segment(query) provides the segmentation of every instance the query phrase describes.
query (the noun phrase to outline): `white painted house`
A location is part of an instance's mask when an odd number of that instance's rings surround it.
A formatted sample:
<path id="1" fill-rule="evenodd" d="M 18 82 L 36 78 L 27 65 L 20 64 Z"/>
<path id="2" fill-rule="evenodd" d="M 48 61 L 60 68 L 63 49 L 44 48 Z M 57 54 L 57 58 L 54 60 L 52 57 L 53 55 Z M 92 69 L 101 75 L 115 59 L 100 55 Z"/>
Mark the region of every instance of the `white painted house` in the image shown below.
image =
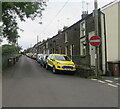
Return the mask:
<path id="1" fill-rule="evenodd" d="M 105 6 L 106 7 L 101 8 L 101 12 L 103 12 L 104 13 L 106 18 L 105 17 L 106 29 L 106 48 L 107 58 L 107 62 L 113 62 L 120 61 L 119 50 L 120 29 L 120 0 L 118 0 L 116 1 Z M 104 69 L 105 69 L 105 42 L 104 27 L 104 20 L 102 15 L 101 17 L 102 33 L 102 51 L 103 57 L 102 61 Z"/>

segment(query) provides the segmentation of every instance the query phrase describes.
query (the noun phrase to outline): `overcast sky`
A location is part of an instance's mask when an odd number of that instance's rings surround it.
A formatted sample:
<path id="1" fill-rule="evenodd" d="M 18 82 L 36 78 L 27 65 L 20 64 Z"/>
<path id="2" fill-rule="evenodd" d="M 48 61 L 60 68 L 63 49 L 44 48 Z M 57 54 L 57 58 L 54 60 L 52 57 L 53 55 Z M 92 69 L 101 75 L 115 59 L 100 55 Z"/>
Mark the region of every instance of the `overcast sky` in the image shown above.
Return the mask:
<path id="1" fill-rule="evenodd" d="M 23 47 L 23 49 L 25 49 L 32 46 L 37 43 L 37 36 L 39 36 L 39 41 L 42 41 L 44 39 L 50 38 L 58 33 L 58 29 L 62 29 L 65 26 L 70 26 L 75 23 L 81 19 L 82 10 L 82 2 L 83 0 L 48 0 L 50 1 L 46 4 L 48 5 L 43 13 L 42 20 L 43 24 L 39 24 L 39 23 L 41 20 L 42 19 L 38 18 L 34 21 L 32 21 L 29 19 L 25 20 L 27 21 L 25 22 L 18 21 L 19 27 L 25 31 L 23 32 L 19 31 L 19 35 L 21 36 L 18 40 L 19 45 Z M 85 1 L 83 5 L 84 8 L 83 9 L 86 10 L 87 10 L 87 2 L 88 4 L 88 9 L 90 14 L 93 11 L 94 7 L 94 0 L 84 0 Z M 101 7 L 115 0 L 98 0 L 98 6 Z"/>

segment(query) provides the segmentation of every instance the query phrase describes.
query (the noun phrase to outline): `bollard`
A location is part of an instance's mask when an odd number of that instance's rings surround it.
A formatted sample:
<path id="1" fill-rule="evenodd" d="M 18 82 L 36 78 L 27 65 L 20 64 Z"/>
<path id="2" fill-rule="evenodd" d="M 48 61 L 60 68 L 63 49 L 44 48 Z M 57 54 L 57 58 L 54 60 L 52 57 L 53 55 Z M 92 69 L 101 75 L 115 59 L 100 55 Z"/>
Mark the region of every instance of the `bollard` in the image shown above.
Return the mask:
<path id="1" fill-rule="evenodd" d="M 8 67 L 11 66 L 13 61 L 12 62 L 12 58 L 9 58 L 8 61 Z"/>
<path id="2" fill-rule="evenodd" d="M 16 62 L 16 58 L 14 56 L 13 58 L 13 64 L 17 63 Z"/>

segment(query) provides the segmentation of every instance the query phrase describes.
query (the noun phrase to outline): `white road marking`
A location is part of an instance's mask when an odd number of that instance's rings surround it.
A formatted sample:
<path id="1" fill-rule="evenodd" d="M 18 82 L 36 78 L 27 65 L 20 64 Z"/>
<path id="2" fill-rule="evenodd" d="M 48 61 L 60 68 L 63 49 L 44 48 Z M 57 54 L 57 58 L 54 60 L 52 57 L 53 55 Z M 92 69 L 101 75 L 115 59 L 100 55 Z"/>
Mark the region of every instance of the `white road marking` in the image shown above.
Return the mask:
<path id="1" fill-rule="evenodd" d="M 118 86 L 108 83 L 108 85 L 113 87 L 117 88 Z"/>
<path id="2" fill-rule="evenodd" d="M 113 81 L 109 80 L 105 80 L 106 82 L 113 83 Z"/>
<path id="3" fill-rule="evenodd" d="M 97 81 L 101 83 L 106 83 L 106 82 L 99 80 Z"/>
<path id="4" fill-rule="evenodd" d="M 98 79 L 92 79 L 90 80 L 96 81 Z"/>
<path id="5" fill-rule="evenodd" d="M 97 79 L 92 79 L 90 80 L 97 81 L 100 83 L 104 83 L 103 84 L 107 83 L 107 85 L 117 88 L 118 88 L 118 87 L 120 84 L 118 83 L 115 84 L 117 85 L 109 84 L 114 82 L 110 80 L 108 80 L 102 81 Z M 109 82 L 109 83 L 108 84 L 108 82 Z"/>
<path id="6" fill-rule="evenodd" d="M 119 78 L 114 78 L 115 80 L 119 80 Z"/>
<path id="7" fill-rule="evenodd" d="M 116 85 L 120 85 L 119 83 L 116 83 Z"/>

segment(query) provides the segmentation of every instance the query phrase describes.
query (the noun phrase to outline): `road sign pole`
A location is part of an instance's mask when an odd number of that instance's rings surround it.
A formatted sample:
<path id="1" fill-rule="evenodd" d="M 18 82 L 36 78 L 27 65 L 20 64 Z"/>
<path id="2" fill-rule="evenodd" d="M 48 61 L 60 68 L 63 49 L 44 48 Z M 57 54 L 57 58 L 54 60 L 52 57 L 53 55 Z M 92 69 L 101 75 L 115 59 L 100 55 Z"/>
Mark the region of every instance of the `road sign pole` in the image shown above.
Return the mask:
<path id="1" fill-rule="evenodd" d="M 101 38 L 98 36 L 92 36 L 90 39 L 90 44 L 93 46 L 95 46 L 95 74 L 97 78 L 98 75 L 98 48 L 101 42 Z"/>
<path id="2" fill-rule="evenodd" d="M 98 52 L 98 46 L 95 46 L 95 74 L 97 78 L 98 76 L 98 55 L 97 50 Z"/>
<path id="3" fill-rule="evenodd" d="M 97 0 L 94 0 L 94 13 L 95 27 L 95 35 L 98 35 L 98 5 Z M 95 68 L 95 72 L 97 78 L 98 76 L 98 46 L 95 46 L 95 65 L 96 63 Z"/>

